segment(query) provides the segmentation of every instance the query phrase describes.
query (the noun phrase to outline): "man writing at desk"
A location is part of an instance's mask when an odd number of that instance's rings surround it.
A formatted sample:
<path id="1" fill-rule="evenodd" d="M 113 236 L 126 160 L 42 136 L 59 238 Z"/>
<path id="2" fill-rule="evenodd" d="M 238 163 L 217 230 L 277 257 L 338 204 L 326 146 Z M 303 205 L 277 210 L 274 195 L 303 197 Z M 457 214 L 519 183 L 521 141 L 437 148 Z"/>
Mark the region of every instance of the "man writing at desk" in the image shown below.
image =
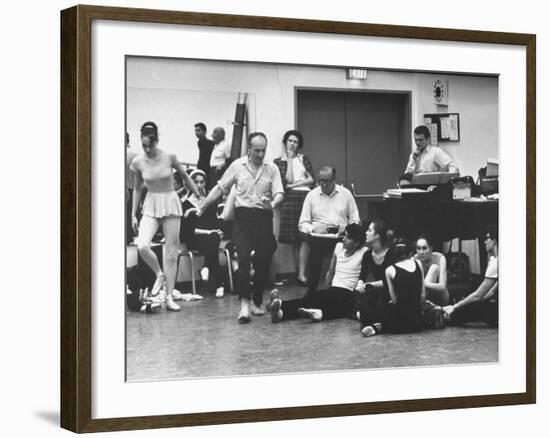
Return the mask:
<path id="1" fill-rule="evenodd" d="M 431 140 L 431 136 L 428 127 L 424 125 L 419 125 L 414 130 L 414 139 L 416 146 L 416 150 L 411 153 L 407 166 L 404 173 L 400 178 L 400 185 L 403 186 L 411 183 L 413 175 L 421 173 L 442 172 L 452 173 L 458 175 L 459 171 L 458 167 L 454 161 L 442 150 L 438 147 L 434 147 L 430 146 Z"/>

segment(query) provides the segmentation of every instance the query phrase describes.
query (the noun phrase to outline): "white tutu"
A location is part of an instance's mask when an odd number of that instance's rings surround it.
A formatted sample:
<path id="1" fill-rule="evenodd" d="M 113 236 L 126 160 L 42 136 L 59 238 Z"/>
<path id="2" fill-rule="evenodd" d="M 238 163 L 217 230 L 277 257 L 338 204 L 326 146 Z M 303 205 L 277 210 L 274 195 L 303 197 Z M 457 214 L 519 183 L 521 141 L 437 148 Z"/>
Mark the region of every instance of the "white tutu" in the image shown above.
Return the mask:
<path id="1" fill-rule="evenodd" d="M 161 218 L 171 216 L 182 216 L 182 211 L 181 202 L 176 192 L 174 190 L 169 192 L 148 192 L 143 204 L 143 215 L 155 218 Z"/>

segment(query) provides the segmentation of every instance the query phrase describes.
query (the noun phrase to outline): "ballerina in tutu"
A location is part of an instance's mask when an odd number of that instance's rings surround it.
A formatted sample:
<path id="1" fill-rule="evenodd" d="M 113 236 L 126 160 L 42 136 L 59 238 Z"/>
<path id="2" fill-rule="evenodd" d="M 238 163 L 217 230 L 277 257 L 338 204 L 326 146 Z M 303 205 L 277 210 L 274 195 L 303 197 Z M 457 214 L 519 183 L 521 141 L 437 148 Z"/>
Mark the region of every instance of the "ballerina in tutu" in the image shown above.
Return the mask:
<path id="1" fill-rule="evenodd" d="M 177 253 L 179 245 L 179 227 L 182 214 L 181 202 L 174 188 L 173 175 L 173 169 L 177 170 L 189 188 L 199 198 L 199 192 L 183 167 L 174 154 L 165 152 L 158 148 L 158 126 L 153 122 L 145 122 L 141 128 L 141 140 L 144 153 L 135 157 L 130 164 L 130 169 L 135 173 L 132 209 L 132 226 L 138 234 L 137 245 L 140 256 L 155 273 L 157 278 L 152 291 L 158 291 L 162 286 L 166 285 L 166 306 L 168 310 L 179 311 L 180 307 L 173 301 L 173 290 L 175 283 Z M 160 266 L 157 257 L 150 247 L 152 239 L 161 224 L 165 239 L 165 249 L 164 272 Z M 143 183 L 148 190 L 142 209 L 142 217 L 139 223 L 136 215 Z"/>

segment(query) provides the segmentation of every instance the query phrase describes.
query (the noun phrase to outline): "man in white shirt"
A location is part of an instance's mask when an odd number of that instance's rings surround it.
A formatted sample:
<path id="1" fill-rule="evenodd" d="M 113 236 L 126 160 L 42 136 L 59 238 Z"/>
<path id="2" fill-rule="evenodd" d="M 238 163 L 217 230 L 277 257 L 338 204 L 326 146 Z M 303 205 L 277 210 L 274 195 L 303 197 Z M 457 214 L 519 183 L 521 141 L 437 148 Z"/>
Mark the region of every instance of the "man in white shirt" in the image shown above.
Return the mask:
<path id="1" fill-rule="evenodd" d="M 431 135 L 428 127 L 421 125 L 415 128 L 414 133 L 414 139 L 416 146 L 416 150 L 411 154 L 404 173 L 400 178 L 400 185 L 405 185 L 409 184 L 413 176 L 418 173 L 447 172 L 459 175 L 459 169 L 455 162 L 440 148 L 431 146 Z"/>
<path id="2" fill-rule="evenodd" d="M 222 176 L 229 162 L 231 155 L 231 144 L 225 140 L 225 130 L 221 127 L 216 127 L 213 131 L 212 138 L 215 143 L 210 157 L 209 184 L 209 188 L 212 188 Z"/>
<path id="3" fill-rule="evenodd" d="M 267 138 L 263 132 L 254 132 L 248 135 L 248 155 L 235 160 L 199 207 L 197 213 L 199 217 L 216 200 L 224 194 L 228 194 L 234 186 L 235 205 L 233 238 L 238 256 L 240 274 L 237 280 L 236 289 L 240 298 L 240 311 L 238 317 L 238 323 L 247 323 L 251 321 L 251 314 L 260 316 L 265 313 L 262 308 L 263 294 L 266 284 L 272 257 L 277 246 L 273 233 L 273 210 L 284 200 L 284 191 L 279 169 L 274 163 L 265 161 Z M 254 277 L 250 279 L 251 252 L 254 251 Z"/>
<path id="4" fill-rule="evenodd" d="M 309 291 L 316 291 L 321 271 L 322 260 L 324 256 L 333 252 L 338 239 L 339 233 L 343 232 L 347 225 L 353 223 L 360 223 L 358 209 L 354 198 L 350 191 L 341 185 L 337 185 L 335 180 L 336 168 L 327 165 L 320 167 L 317 180 L 320 185 L 308 193 L 304 201 L 298 226 L 300 231 L 308 235 L 308 241 L 310 245 L 310 252 L 308 264 Z"/>

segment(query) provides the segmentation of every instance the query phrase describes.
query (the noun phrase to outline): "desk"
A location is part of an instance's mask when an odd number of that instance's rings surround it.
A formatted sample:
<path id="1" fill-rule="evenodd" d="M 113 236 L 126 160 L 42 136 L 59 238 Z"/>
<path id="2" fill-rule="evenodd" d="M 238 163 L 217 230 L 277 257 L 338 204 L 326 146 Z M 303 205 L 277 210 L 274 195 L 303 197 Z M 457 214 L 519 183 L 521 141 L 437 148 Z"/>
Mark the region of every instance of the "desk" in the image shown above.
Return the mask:
<path id="1" fill-rule="evenodd" d="M 398 198 L 384 198 L 382 195 L 368 198 L 367 205 L 370 219 L 383 219 L 397 235 L 402 235 L 412 240 L 417 238 L 419 234 L 428 232 L 432 237 L 436 247 L 440 248 L 441 243 L 458 237 L 463 240 L 472 239 L 478 239 L 481 270 L 482 274 L 486 265 L 486 252 L 484 246 L 484 238 L 487 226 L 491 223 L 498 223 L 498 201 L 484 201 L 476 202 L 447 200 L 430 193 L 425 193 Z"/>

